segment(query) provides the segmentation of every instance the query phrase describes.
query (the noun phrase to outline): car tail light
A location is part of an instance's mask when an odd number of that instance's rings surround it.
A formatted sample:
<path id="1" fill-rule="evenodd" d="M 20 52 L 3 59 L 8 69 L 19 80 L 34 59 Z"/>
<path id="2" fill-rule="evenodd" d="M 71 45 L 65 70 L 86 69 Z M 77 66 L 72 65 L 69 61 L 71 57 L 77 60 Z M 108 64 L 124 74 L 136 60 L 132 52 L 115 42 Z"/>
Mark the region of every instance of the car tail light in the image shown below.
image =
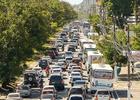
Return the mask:
<path id="1" fill-rule="evenodd" d="M 98 97 L 96 96 L 95 100 L 98 100 Z"/>
<path id="2" fill-rule="evenodd" d="M 109 100 L 111 100 L 111 97 L 109 97 Z"/>

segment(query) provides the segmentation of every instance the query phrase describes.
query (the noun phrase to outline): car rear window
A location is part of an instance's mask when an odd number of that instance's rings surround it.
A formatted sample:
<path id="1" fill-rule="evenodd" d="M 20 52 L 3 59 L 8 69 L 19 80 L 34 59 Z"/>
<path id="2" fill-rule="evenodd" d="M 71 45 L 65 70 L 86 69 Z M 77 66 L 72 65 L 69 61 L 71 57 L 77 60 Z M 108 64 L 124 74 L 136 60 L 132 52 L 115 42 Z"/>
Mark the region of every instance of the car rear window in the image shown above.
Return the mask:
<path id="1" fill-rule="evenodd" d="M 72 88 L 70 92 L 70 94 L 83 94 L 83 90 L 80 88 Z"/>
<path id="2" fill-rule="evenodd" d="M 110 93 L 107 91 L 98 91 L 98 94 L 101 95 L 108 95 Z"/>
<path id="3" fill-rule="evenodd" d="M 82 84 L 86 84 L 86 82 L 82 81 L 76 81 L 75 84 L 80 84 L 78 85 Z"/>
<path id="4" fill-rule="evenodd" d="M 9 97 L 19 97 L 19 95 L 17 94 L 10 94 Z"/>
<path id="5" fill-rule="evenodd" d="M 50 79 L 50 81 L 61 81 L 62 79 L 62 77 L 60 76 L 51 76 Z"/>
<path id="6" fill-rule="evenodd" d="M 71 97 L 71 99 L 69 100 L 82 100 L 82 98 L 80 97 Z"/>

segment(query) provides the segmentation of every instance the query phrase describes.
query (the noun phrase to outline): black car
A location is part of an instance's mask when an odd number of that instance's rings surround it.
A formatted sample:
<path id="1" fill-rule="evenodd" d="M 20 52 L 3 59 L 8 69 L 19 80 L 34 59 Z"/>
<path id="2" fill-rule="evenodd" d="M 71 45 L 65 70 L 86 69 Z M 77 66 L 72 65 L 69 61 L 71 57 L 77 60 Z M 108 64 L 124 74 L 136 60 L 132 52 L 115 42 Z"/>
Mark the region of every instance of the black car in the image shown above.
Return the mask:
<path id="1" fill-rule="evenodd" d="M 54 74 L 50 75 L 49 81 L 49 85 L 54 85 L 54 87 L 55 87 L 57 91 L 64 90 L 65 89 L 64 85 L 64 81 L 62 76 L 59 74 Z"/>
<path id="2" fill-rule="evenodd" d="M 50 66 L 49 65 L 49 64 L 47 60 L 48 59 L 40 59 L 39 62 L 39 67 L 43 68 L 41 69 L 45 69 Z"/>
<path id="3" fill-rule="evenodd" d="M 30 70 L 26 70 L 24 73 L 24 84 L 26 85 L 30 85 L 31 89 L 33 87 L 40 87 L 42 84 L 42 78 L 39 76 L 38 75 L 36 72 L 37 71 Z"/>

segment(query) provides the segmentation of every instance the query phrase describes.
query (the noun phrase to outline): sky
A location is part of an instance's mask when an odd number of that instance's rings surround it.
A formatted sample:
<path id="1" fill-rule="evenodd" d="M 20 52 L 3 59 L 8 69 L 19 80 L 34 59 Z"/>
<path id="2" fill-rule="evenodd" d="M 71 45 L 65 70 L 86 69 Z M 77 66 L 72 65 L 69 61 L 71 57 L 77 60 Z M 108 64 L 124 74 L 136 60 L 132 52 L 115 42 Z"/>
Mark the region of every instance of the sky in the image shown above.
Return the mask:
<path id="1" fill-rule="evenodd" d="M 79 4 L 84 0 L 62 0 L 68 2 L 73 5 Z"/>

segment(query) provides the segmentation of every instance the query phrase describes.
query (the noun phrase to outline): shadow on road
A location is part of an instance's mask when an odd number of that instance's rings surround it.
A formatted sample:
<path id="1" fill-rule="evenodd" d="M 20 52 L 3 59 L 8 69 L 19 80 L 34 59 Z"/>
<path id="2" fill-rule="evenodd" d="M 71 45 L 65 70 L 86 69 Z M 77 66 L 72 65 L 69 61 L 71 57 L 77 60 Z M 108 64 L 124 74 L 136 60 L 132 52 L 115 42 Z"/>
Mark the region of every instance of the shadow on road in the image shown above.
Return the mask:
<path id="1" fill-rule="evenodd" d="M 129 75 L 131 76 L 130 79 L 131 77 L 131 81 L 140 81 L 140 74 L 138 73 L 133 74 Z M 118 76 L 119 80 L 120 81 L 128 81 L 128 75 L 126 74 L 121 74 Z"/>
<path id="2" fill-rule="evenodd" d="M 128 75 L 126 74 L 120 74 L 118 77 L 119 81 L 127 81 L 128 79 Z"/>
<path id="3" fill-rule="evenodd" d="M 119 98 L 127 98 L 127 90 L 115 90 Z M 131 97 L 133 97 L 132 94 Z"/>

